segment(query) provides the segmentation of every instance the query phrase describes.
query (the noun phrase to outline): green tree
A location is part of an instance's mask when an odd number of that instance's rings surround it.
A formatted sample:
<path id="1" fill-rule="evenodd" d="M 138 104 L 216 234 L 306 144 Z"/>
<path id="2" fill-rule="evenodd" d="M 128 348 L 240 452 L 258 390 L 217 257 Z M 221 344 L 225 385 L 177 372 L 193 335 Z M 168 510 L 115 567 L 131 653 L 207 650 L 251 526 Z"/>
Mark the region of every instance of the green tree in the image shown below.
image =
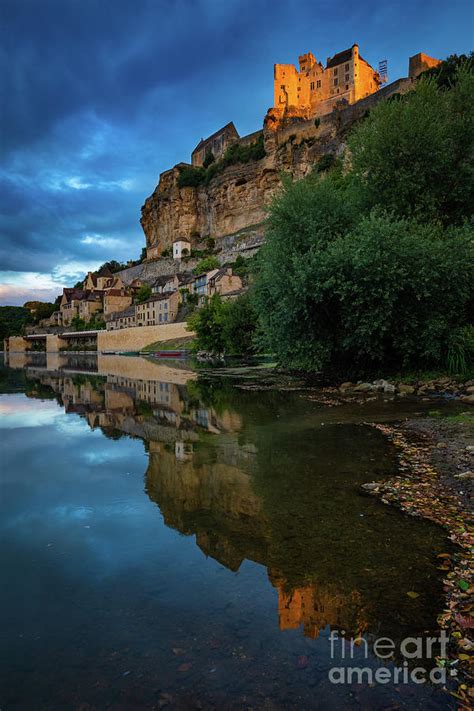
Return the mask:
<path id="1" fill-rule="evenodd" d="M 421 78 L 433 78 L 440 88 L 449 89 L 455 84 L 459 75 L 458 69 L 474 71 L 474 51 L 468 55 L 464 54 L 459 55 L 453 54 L 446 58 L 440 65 L 431 68 L 422 73 Z"/>
<path id="2" fill-rule="evenodd" d="M 465 69 L 456 72 L 457 81 L 450 91 L 441 91 L 433 79 L 421 80 L 413 91 L 396 101 L 380 101 L 367 118 L 351 135 L 348 142 L 350 150 L 355 192 L 365 209 L 380 206 L 401 216 L 418 218 L 425 221 L 439 219 L 445 224 L 460 223 L 465 217 L 473 214 L 474 193 L 474 75 Z"/>
<path id="3" fill-rule="evenodd" d="M 225 349 L 224 331 L 223 324 L 225 305 L 217 293 L 205 302 L 203 306 L 189 317 L 188 322 L 188 327 L 196 333 L 196 347 L 214 354 L 223 353 Z"/>
<path id="4" fill-rule="evenodd" d="M 138 290 L 135 298 L 135 302 L 139 304 L 143 303 L 149 299 L 152 293 L 151 291 L 151 287 L 147 284 L 142 284 Z"/>
<path id="5" fill-rule="evenodd" d="M 469 315 L 473 306 L 474 260 L 471 231 L 468 227 L 444 229 L 438 224 L 422 224 L 375 211 L 329 239 L 303 231 L 294 236 L 294 220 L 288 220 L 285 229 L 280 217 L 268 234 L 261 261 L 261 270 L 256 283 L 256 301 L 263 343 L 275 353 L 282 364 L 312 370 L 335 368 L 348 372 L 361 372 L 378 367 L 445 365 L 451 338 L 457 338 L 469 322 Z M 291 202 L 293 186 L 281 200 Z"/>
<path id="6" fill-rule="evenodd" d="M 0 341 L 10 336 L 17 335 L 22 335 L 24 332 L 24 327 L 29 324 L 33 323 L 33 318 L 28 309 L 18 306 L 0 306 Z"/>
<path id="7" fill-rule="evenodd" d="M 220 265 L 218 259 L 213 255 L 211 255 L 199 261 L 199 262 L 192 272 L 197 275 L 217 269 Z"/>
<path id="8" fill-rule="evenodd" d="M 257 315 L 249 296 L 245 294 L 235 300 L 229 301 L 223 301 L 219 295 L 215 294 L 198 310 L 192 314 L 188 321 L 188 325 L 196 334 L 196 345 L 197 349 L 209 351 L 214 354 L 221 353 L 239 355 L 246 355 L 256 352 L 255 336 L 257 321 Z"/>

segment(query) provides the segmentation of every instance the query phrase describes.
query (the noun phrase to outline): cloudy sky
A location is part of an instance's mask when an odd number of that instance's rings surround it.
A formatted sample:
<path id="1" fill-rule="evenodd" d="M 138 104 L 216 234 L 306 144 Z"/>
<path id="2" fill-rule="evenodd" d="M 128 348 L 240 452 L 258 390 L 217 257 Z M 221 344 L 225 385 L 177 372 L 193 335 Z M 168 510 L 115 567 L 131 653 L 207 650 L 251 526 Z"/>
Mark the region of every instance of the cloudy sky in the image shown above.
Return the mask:
<path id="1" fill-rule="evenodd" d="M 53 299 L 65 285 L 70 285 L 108 259 L 125 260 L 138 257 L 145 240 L 139 222 L 141 205 L 154 188 L 160 172 L 189 157 L 197 141 L 233 119 L 241 135 L 260 128 L 266 110 L 272 103 L 273 62 L 297 62 L 298 54 L 311 50 L 321 60 L 357 42 L 364 57 L 375 66 L 380 59 L 388 59 L 390 80 L 406 75 L 409 56 L 421 50 L 436 58 L 472 50 L 473 13 L 471 0 L 385 0 L 293 0 L 0 0 L 0 147 L 0 304 L 21 304 L 29 298 Z"/>

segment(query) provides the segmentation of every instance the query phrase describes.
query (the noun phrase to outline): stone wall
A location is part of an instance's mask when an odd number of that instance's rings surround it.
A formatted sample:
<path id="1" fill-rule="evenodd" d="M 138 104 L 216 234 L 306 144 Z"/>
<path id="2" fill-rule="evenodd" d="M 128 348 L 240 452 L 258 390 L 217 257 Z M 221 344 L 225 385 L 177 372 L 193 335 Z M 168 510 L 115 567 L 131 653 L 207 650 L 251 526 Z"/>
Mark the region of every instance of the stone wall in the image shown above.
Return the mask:
<path id="1" fill-rule="evenodd" d="M 191 337 L 195 334 L 187 330 L 184 322 L 172 323 L 159 326 L 147 326 L 121 329 L 116 331 L 100 331 L 97 336 L 98 340 L 97 347 L 98 352 L 111 351 L 119 352 L 122 351 L 137 351 L 142 349 L 154 342 L 171 340 L 186 337 Z"/>

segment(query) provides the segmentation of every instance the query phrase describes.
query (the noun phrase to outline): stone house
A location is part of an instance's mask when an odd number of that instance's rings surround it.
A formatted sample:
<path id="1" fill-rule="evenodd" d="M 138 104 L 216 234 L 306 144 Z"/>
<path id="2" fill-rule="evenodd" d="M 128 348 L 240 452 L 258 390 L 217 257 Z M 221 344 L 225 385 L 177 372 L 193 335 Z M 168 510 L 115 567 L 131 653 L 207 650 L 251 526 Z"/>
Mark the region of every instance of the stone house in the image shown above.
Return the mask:
<path id="1" fill-rule="evenodd" d="M 216 160 L 220 159 L 224 154 L 228 146 L 237 141 L 240 137 L 233 122 L 230 122 L 207 138 L 200 141 L 191 154 L 192 165 L 196 167 L 202 166 L 207 154 L 211 152 Z"/>
<path id="2" fill-rule="evenodd" d="M 103 291 L 93 291 L 87 293 L 79 302 L 78 314 L 85 322 L 89 322 L 93 316 L 100 318 L 103 313 Z"/>
<path id="3" fill-rule="evenodd" d="M 184 256 L 189 256 L 191 253 L 191 244 L 188 240 L 184 239 L 179 239 L 174 241 L 172 247 L 173 259 L 177 259 L 179 260 Z"/>
<path id="4" fill-rule="evenodd" d="M 198 296 L 198 305 L 201 306 L 204 304 L 206 298 L 209 298 L 215 294 L 219 294 L 223 297 L 228 293 L 242 289 L 242 281 L 237 275 L 233 275 L 232 268 L 223 268 L 219 269 L 215 269 L 209 272 L 198 275 L 195 280 L 194 287 L 194 291 Z"/>
<path id="5" fill-rule="evenodd" d="M 128 289 L 124 287 L 120 288 L 116 288 L 110 289 L 104 292 L 103 303 L 103 307 L 104 317 L 105 317 L 113 313 L 122 311 L 132 304 L 132 295 Z"/>
<path id="6" fill-rule="evenodd" d="M 79 314 L 79 303 L 86 297 L 87 292 L 82 289 L 68 288 L 64 288 L 60 304 L 61 319 L 64 326 L 69 326 L 73 318 Z"/>
<path id="7" fill-rule="evenodd" d="M 179 292 L 175 291 L 152 295 L 148 300 L 141 304 L 136 304 L 136 326 L 145 326 L 158 325 L 175 321 L 178 312 L 179 304 Z"/>
<path id="8" fill-rule="evenodd" d="M 131 305 L 126 309 L 120 312 L 109 314 L 106 318 L 106 330 L 116 330 L 124 328 L 128 328 L 136 326 L 136 318 L 135 305 Z"/>
<path id="9" fill-rule="evenodd" d="M 242 289 L 242 282 L 240 277 L 233 274 L 232 268 L 221 268 L 213 276 L 208 278 L 208 296 L 210 297 L 214 294 L 219 294 L 223 297 L 228 294 Z"/>

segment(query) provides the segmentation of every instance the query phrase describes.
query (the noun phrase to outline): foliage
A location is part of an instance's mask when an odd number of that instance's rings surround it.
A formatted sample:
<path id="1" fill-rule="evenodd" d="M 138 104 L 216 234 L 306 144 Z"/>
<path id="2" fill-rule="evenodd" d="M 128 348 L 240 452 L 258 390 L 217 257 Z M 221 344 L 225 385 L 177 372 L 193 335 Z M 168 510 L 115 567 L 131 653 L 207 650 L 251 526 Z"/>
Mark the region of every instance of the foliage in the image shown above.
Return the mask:
<path id="1" fill-rule="evenodd" d="M 214 161 L 215 163 L 215 157 L 211 150 L 208 149 L 206 152 L 205 157 L 203 162 L 203 166 L 205 169 L 209 167 Z"/>
<path id="2" fill-rule="evenodd" d="M 474 75 L 466 70 L 458 70 L 456 83 L 450 91 L 441 91 L 433 79 L 421 80 L 403 101 L 379 102 L 364 122 L 359 125 L 349 138 L 354 189 L 365 209 L 378 205 L 401 216 L 420 218 L 425 221 L 438 219 L 447 224 L 460 223 L 465 216 L 472 215 L 474 200 Z"/>
<path id="3" fill-rule="evenodd" d="M 204 182 L 206 172 L 204 168 L 200 167 L 190 166 L 180 168 L 179 174 L 177 183 L 179 188 L 188 187 L 196 187 Z"/>
<path id="4" fill-rule="evenodd" d="M 336 158 L 335 154 L 331 153 L 327 153 L 322 156 L 319 160 L 316 166 L 316 170 L 320 173 L 325 172 L 332 168 L 336 162 Z"/>
<path id="5" fill-rule="evenodd" d="M 196 333 L 195 348 L 207 351 L 214 354 L 220 353 L 246 355 L 254 352 L 255 348 L 254 336 L 257 322 L 257 316 L 249 296 L 245 294 L 233 301 L 222 301 L 220 295 L 216 294 L 188 319 L 188 327 Z"/>
<path id="6" fill-rule="evenodd" d="M 261 133 L 257 140 L 250 144 L 244 145 L 237 141 L 228 147 L 223 157 L 218 161 L 214 160 L 207 164 L 205 159 L 203 167 L 195 166 L 189 166 L 181 167 L 178 179 L 178 187 L 196 187 L 202 184 L 209 184 L 213 177 L 230 165 L 259 160 L 266 156 L 263 135 Z"/>
<path id="7" fill-rule="evenodd" d="M 474 72 L 474 51 L 468 55 L 464 54 L 459 55 L 453 54 L 446 58 L 440 65 L 431 68 L 422 73 L 421 77 L 426 78 L 433 78 L 436 82 L 438 87 L 448 89 L 452 87 L 456 82 L 459 75 L 457 70 L 462 69 Z"/>
<path id="8" fill-rule="evenodd" d="M 474 262 L 471 232 L 468 227 L 444 229 L 438 224 L 421 224 L 376 210 L 364 216 L 354 195 L 351 177 L 344 178 L 336 173 L 321 179 L 312 176 L 296 183 L 286 181 L 284 190 L 274 201 L 270 212 L 266 243 L 260 253 L 260 272 L 256 279 L 255 301 L 260 323 L 260 344 L 274 352 L 282 364 L 314 371 L 330 367 L 361 371 L 381 366 L 388 367 L 446 363 L 450 334 L 466 325 L 473 305 Z"/>
<path id="9" fill-rule="evenodd" d="M 220 265 L 218 259 L 213 255 L 211 255 L 199 261 L 199 262 L 193 271 L 193 275 L 197 275 L 219 268 Z"/>
<path id="10" fill-rule="evenodd" d="M 33 323 L 33 318 L 29 310 L 23 307 L 15 306 L 0 306 L 0 338 L 3 342 L 4 338 L 14 335 L 23 335 L 25 325 Z"/>
<path id="11" fill-rule="evenodd" d="M 149 299 L 152 293 L 150 285 L 145 283 L 141 285 L 137 292 L 135 299 L 135 302 L 139 304 L 143 303 Z"/>
<path id="12" fill-rule="evenodd" d="M 101 330 L 105 329 L 105 321 L 98 319 L 95 315 L 87 322 L 83 319 L 77 315 L 71 319 L 71 326 L 74 331 L 78 331 Z"/>

